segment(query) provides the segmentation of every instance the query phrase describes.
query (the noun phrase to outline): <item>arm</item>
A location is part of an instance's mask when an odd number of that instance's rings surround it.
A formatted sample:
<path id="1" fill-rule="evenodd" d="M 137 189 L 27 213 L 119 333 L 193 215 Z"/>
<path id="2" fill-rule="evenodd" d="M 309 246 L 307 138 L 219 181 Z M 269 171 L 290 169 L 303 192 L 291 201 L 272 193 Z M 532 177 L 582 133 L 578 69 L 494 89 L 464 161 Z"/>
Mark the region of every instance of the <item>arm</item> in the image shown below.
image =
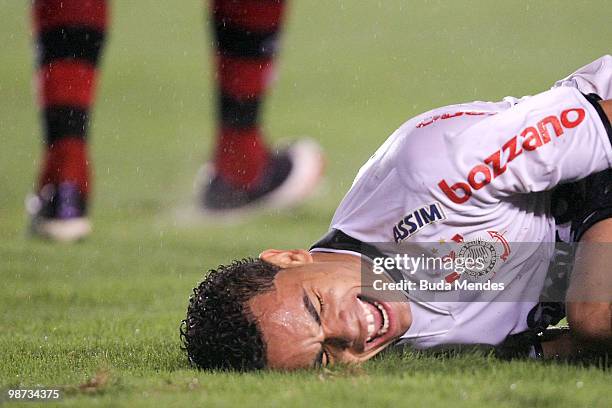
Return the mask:
<path id="1" fill-rule="evenodd" d="M 610 100 L 600 101 L 599 103 L 606 114 L 606 117 L 607 115 L 609 121 L 612 122 L 612 99 L 608 99 Z"/>
<path id="2" fill-rule="evenodd" d="M 585 231 L 580 240 L 576 255 L 576 262 L 571 278 L 566 301 L 566 309 L 571 330 L 547 341 L 542 342 L 542 346 L 544 358 L 569 358 L 587 355 L 593 353 L 612 352 L 612 218 L 605 218 L 595 224 Z M 612 118 L 612 100 L 598 102 L 608 118 Z"/>
<path id="3" fill-rule="evenodd" d="M 576 255 L 576 263 L 571 278 L 566 301 L 566 305 L 569 323 L 579 343 L 586 347 L 612 351 L 612 217 L 599 222 L 585 232 L 580 242 Z"/>
<path id="4" fill-rule="evenodd" d="M 583 234 L 576 256 L 576 265 L 571 277 L 566 306 L 570 330 L 541 342 L 544 359 L 570 359 L 578 357 L 590 357 L 612 352 L 612 284 L 610 283 L 612 274 L 612 217 L 597 223 Z"/>
<path id="5" fill-rule="evenodd" d="M 612 218 L 607 218 L 596 223 L 582 235 L 576 255 L 576 264 L 571 277 L 566 302 L 566 308 L 569 322 L 573 336 L 567 336 L 543 344 L 544 356 L 572 355 L 576 354 L 582 349 L 589 349 L 599 351 L 612 351 Z M 608 119 L 612 122 L 612 100 L 598 102 Z"/>

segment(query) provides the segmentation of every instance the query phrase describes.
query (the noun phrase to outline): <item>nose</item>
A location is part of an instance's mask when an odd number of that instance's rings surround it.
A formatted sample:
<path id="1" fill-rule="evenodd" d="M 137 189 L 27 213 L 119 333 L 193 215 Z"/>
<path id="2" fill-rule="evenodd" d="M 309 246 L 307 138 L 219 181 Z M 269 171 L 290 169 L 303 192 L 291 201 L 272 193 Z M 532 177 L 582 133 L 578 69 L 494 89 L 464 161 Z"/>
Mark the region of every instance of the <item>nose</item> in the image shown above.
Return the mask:
<path id="1" fill-rule="evenodd" d="M 361 330 L 358 317 L 354 310 L 344 307 L 339 306 L 334 309 L 330 308 L 322 323 L 325 336 L 325 342 L 328 346 L 341 349 L 349 349 L 353 348 L 358 349 L 364 347 L 360 339 L 362 330 Z"/>

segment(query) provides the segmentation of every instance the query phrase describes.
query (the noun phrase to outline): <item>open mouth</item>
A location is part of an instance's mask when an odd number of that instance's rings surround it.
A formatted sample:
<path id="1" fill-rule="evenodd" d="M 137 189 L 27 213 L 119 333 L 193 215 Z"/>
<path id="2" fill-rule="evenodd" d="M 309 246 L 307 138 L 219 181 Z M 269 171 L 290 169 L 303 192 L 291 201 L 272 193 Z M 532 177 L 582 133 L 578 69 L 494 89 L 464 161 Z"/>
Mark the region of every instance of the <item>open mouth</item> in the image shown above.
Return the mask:
<path id="1" fill-rule="evenodd" d="M 371 349 L 389 341 L 393 336 L 393 318 L 389 306 L 382 302 L 362 296 L 358 296 L 358 301 L 363 311 L 365 318 L 367 333 L 364 347 L 366 350 Z"/>

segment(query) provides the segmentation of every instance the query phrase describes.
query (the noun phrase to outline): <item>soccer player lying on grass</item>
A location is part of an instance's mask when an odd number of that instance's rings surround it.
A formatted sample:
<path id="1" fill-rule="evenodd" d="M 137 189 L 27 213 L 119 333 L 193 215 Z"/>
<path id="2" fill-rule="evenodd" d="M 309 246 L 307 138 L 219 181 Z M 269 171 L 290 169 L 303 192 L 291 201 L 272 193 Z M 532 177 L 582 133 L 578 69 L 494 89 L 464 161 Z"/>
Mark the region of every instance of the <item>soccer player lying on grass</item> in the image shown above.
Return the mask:
<path id="1" fill-rule="evenodd" d="M 524 293 L 542 293 L 552 254 L 551 245 L 558 239 L 577 242 L 612 242 L 612 126 L 612 57 L 605 56 L 574 73 L 547 92 L 518 99 L 509 97 L 500 102 L 475 102 L 444 107 L 419 115 L 400 126 L 362 168 L 332 219 L 330 232 L 308 250 L 265 250 L 257 260 L 247 259 L 213 270 L 192 294 L 180 333 L 190 361 L 200 368 L 258 369 L 263 367 L 286 369 L 365 361 L 392 344 L 405 344 L 420 350 L 450 344 L 501 344 L 508 336 L 556 323 L 562 316 L 547 315 L 536 298 L 519 296 Z M 476 253 L 484 253 L 488 264 L 474 275 L 453 273 L 443 278 L 446 282 L 469 280 L 502 284 L 504 291 L 473 291 L 471 301 L 453 302 L 420 299 L 410 289 L 400 292 L 403 301 L 390 301 L 364 291 L 363 278 L 376 266 L 369 263 L 385 252 L 385 243 L 412 243 L 455 243 Z M 570 282 L 567 315 L 571 331 L 581 346 L 594 345 L 608 351 L 612 343 L 610 283 L 612 252 L 590 247 L 579 248 Z M 554 350 L 546 343 L 532 352 L 547 355 L 576 351 L 568 342 L 561 351 L 557 342 Z M 388 282 L 402 282 L 402 276 L 387 271 Z M 519 249 L 520 243 L 536 243 Z"/>

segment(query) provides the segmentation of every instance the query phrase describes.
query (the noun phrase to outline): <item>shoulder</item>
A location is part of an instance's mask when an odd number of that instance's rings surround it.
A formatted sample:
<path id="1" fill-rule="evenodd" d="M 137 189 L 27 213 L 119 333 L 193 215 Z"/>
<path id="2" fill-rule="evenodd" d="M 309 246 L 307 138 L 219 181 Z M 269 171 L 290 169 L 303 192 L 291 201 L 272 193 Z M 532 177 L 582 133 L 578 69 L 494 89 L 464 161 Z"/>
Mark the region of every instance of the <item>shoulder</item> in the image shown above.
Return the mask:
<path id="1" fill-rule="evenodd" d="M 454 166 L 456 159 L 471 154 L 478 150 L 479 139 L 473 136 L 487 126 L 489 119 L 513 106 L 516 100 L 505 100 L 501 102 L 474 102 L 448 106 L 432 110 L 424 113 L 407 122 L 398 129 L 399 135 L 396 139 L 393 151 L 395 164 L 402 178 L 415 180 L 424 176 L 435 176 L 442 171 Z"/>

